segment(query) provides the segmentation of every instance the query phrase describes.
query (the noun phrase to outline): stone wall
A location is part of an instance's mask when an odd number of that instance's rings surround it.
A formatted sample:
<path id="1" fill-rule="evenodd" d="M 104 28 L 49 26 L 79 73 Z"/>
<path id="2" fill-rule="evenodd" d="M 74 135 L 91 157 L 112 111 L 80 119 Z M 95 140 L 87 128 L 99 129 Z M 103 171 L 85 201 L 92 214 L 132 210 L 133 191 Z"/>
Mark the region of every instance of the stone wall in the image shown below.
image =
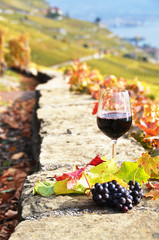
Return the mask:
<path id="1" fill-rule="evenodd" d="M 11 236 L 9 240 L 28 240 L 81 239 L 105 239 L 109 240 L 118 239 L 159 239 L 159 200 L 151 201 L 143 200 L 139 205 L 129 212 L 125 214 L 116 212 L 108 208 L 103 209 L 95 206 L 91 199 L 84 196 L 75 195 L 57 196 L 53 195 L 49 197 L 33 196 L 32 191 L 34 186 L 38 180 L 42 181 L 51 179 L 54 180 L 54 175 L 60 175 L 64 172 L 72 170 L 74 165 L 82 166 L 94 158 L 97 154 L 102 153 L 109 157 L 111 152 L 111 148 L 110 139 L 105 136 L 101 133 L 96 125 L 96 118 L 91 114 L 93 101 L 89 95 L 82 95 L 71 93 L 67 84 L 63 81 L 63 77 L 61 73 L 55 71 L 55 78 L 44 84 L 39 85 L 36 90 L 38 94 L 36 111 L 35 111 L 33 124 L 34 132 L 33 140 L 34 154 L 38 162 L 38 171 L 27 178 L 24 184 L 21 195 L 19 216 L 20 222 L 15 231 Z M 117 147 L 117 156 L 118 164 L 125 160 L 134 161 L 145 151 L 134 139 L 121 137 L 118 142 Z"/>

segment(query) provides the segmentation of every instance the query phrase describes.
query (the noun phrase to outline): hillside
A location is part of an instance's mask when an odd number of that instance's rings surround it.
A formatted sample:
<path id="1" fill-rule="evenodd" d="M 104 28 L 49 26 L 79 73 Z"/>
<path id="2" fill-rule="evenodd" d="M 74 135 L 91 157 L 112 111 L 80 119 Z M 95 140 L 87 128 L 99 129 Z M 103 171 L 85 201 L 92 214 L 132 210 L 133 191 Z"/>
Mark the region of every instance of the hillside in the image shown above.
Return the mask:
<path id="1" fill-rule="evenodd" d="M 148 61 L 146 62 L 142 61 L 142 57 L 150 58 L 145 53 L 136 49 L 131 45 L 123 41 L 118 37 L 112 34 L 108 29 L 101 27 L 94 23 L 68 18 L 70 17 L 65 17 L 61 20 L 52 19 L 45 16 L 47 14 L 41 11 L 41 7 L 47 8 L 48 4 L 43 0 L 33 1 L 35 0 L 28 0 L 25 4 L 19 0 L 12 1 L 6 0 L 2 0 L 0 4 L 3 5 L 4 9 L 0 15 L 0 25 L 8 29 L 8 31 L 5 37 L 5 46 L 6 56 L 8 56 L 8 51 L 7 44 L 10 39 L 15 38 L 25 33 L 30 33 L 31 60 L 36 64 L 46 66 L 51 66 L 59 63 L 77 59 L 81 57 L 91 55 L 102 50 L 106 51 L 107 55 L 104 59 L 89 61 L 89 65 L 94 68 L 95 67 L 99 69 L 104 76 L 111 74 L 128 79 L 130 81 L 134 81 L 135 77 L 146 85 L 150 85 L 153 95 L 159 99 L 159 77 L 158 64 L 153 64 Z M 139 59 L 129 59 L 122 56 L 127 53 L 135 52 L 139 55 Z M 35 7 L 37 9 L 37 13 L 26 12 L 17 10 L 16 6 L 26 11 L 32 6 L 32 11 Z M 8 14 L 7 9 L 13 9 Z"/>
<path id="2" fill-rule="evenodd" d="M 99 28 L 96 24 L 84 21 L 68 18 L 64 18 L 61 21 L 45 17 L 45 15 L 39 14 L 20 13 L 15 10 L 11 13 L 2 12 L 0 16 L 0 26 L 8 27 L 8 32 L 6 36 L 6 41 L 9 41 L 11 38 L 16 37 L 26 32 L 30 34 L 30 41 L 32 60 L 38 64 L 49 66 L 62 62 L 79 58 L 83 56 L 90 55 L 97 52 L 101 49 L 113 49 L 120 50 L 121 42 L 119 38 L 114 36 L 110 31 L 104 28 Z M 123 42 L 123 47 L 127 50 L 133 47 L 129 44 Z"/>
<path id="3" fill-rule="evenodd" d="M 1 0 L 0 5 L 1 8 L 4 9 L 12 9 L 28 11 L 29 12 L 35 10 L 45 9 L 50 5 L 44 0 L 24 0 L 26 1 L 16 0 L 12 1 L 8 0 Z"/>

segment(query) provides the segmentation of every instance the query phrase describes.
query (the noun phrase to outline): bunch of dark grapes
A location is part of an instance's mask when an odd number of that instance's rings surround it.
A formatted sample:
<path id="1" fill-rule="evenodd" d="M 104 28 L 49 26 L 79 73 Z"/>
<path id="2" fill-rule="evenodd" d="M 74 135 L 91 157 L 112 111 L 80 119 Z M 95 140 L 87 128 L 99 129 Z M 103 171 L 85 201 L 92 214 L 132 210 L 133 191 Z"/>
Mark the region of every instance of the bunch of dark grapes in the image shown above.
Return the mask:
<path id="1" fill-rule="evenodd" d="M 140 182 L 139 184 L 136 180 L 134 184 L 132 180 L 128 182 L 129 186 L 129 190 L 130 188 L 129 192 L 132 197 L 133 197 L 133 201 L 134 205 L 136 205 L 140 203 L 141 198 L 143 198 L 143 191 L 141 187 Z"/>
<path id="2" fill-rule="evenodd" d="M 135 187 L 132 182 L 130 182 L 129 181 L 131 190 L 127 190 L 126 187 L 122 187 L 116 180 L 113 180 L 102 184 L 98 183 L 97 182 L 92 190 L 93 198 L 93 200 L 94 202 L 99 205 L 104 205 L 116 208 L 123 212 L 127 212 L 128 210 L 132 209 L 133 205 L 133 204 L 137 204 L 141 201 L 138 200 L 142 197 L 139 197 L 143 194 L 142 191 L 140 184 L 135 183 Z M 133 189 L 132 185 L 133 186 L 134 186 L 134 191 Z"/>

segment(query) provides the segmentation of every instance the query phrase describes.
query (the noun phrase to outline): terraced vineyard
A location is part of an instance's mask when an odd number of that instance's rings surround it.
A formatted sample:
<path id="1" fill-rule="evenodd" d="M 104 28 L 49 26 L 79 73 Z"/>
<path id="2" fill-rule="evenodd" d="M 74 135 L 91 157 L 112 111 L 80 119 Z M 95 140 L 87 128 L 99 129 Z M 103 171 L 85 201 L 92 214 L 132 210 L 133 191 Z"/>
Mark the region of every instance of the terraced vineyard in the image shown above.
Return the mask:
<path id="1" fill-rule="evenodd" d="M 90 22 L 82 21 L 65 17 L 61 21 L 53 19 L 47 18 L 44 14 L 40 13 L 38 14 L 20 13 L 14 10 L 12 14 L 4 12 L 0 14 L 0 26 L 4 27 L 8 29 L 8 31 L 5 37 L 6 42 L 15 37 L 17 37 L 21 34 L 25 33 L 29 33 L 30 37 L 31 56 L 33 62 L 46 66 L 50 66 L 52 65 L 70 60 L 74 60 L 81 57 L 91 55 L 97 52 L 101 49 L 112 49 L 116 48 L 120 52 L 120 46 L 121 42 L 119 38 L 111 34 L 111 33 L 107 28 L 103 29 L 99 28 L 96 24 Z M 133 47 L 127 43 L 123 43 L 126 49 L 132 49 Z"/>
<path id="2" fill-rule="evenodd" d="M 150 88 L 150 93 L 154 95 L 158 100 L 159 98 L 159 63 L 155 64 L 148 62 L 139 61 L 131 59 L 126 58 L 121 56 L 114 56 L 108 55 L 101 59 L 98 60 L 94 59 L 89 61 L 88 63 L 92 68 L 96 68 L 100 70 L 101 73 L 105 76 L 110 75 L 114 75 L 118 77 L 122 77 L 132 83 L 132 81 L 138 80 L 145 86 L 149 86 Z"/>

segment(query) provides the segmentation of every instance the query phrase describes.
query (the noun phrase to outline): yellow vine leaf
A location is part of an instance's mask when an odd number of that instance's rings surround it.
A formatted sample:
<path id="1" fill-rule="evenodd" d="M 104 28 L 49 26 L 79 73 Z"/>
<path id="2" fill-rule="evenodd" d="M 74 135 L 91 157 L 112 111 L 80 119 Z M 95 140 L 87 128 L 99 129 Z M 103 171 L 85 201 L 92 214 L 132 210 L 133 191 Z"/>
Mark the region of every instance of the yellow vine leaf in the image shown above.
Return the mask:
<path id="1" fill-rule="evenodd" d="M 139 158 L 137 162 L 139 166 L 140 165 L 143 166 L 146 173 L 150 176 L 152 171 L 158 175 L 159 175 L 159 156 L 153 157 L 151 157 L 148 153 L 147 151 L 146 153 L 145 153 Z"/>
<path id="2" fill-rule="evenodd" d="M 127 187 L 125 188 L 129 189 L 129 185 L 121 179 L 117 177 L 112 174 L 110 174 L 110 181 L 115 180 L 123 187 Z"/>

